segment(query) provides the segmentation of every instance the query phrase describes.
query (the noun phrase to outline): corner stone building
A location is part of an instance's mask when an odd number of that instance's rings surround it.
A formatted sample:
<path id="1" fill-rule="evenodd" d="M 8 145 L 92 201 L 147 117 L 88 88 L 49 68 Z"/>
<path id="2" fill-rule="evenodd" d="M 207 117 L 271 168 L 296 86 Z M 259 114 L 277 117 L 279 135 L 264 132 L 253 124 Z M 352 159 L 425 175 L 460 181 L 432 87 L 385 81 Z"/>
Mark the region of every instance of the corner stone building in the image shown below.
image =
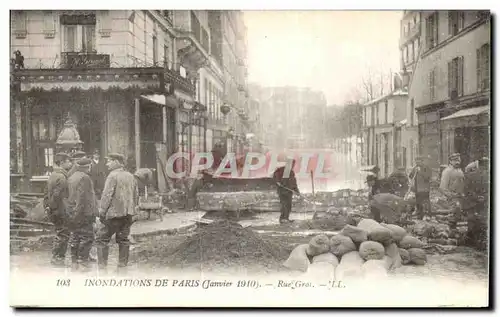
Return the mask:
<path id="1" fill-rule="evenodd" d="M 213 130 L 228 131 L 225 123 L 212 120 L 225 100 L 225 92 L 215 101 L 208 105 L 200 84 L 200 70 L 214 68 L 210 42 L 211 36 L 199 22 L 200 13 L 195 11 L 147 10 L 83 11 L 11 11 L 11 54 L 18 50 L 24 57 L 24 69 L 15 67 L 11 72 L 11 181 L 14 191 L 37 191 L 37 184 L 44 185 L 43 175 L 50 173 L 56 148 L 55 142 L 68 115 L 76 124 L 85 152 L 90 153 L 97 148 L 104 156 L 111 151 L 125 153 L 130 168 L 148 167 L 157 169 L 156 177 L 161 191 L 164 183 L 157 157 L 165 158 L 182 147 L 184 151 L 207 151 L 207 125 Z M 208 106 L 212 107 L 214 115 L 206 115 Z"/>
<path id="2" fill-rule="evenodd" d="M 461 153 L 463 166 L 482 156 L 489 156 L 490 117 L 491 97 L 490 82 L 491 24 L 489 11 L 420 11 L 421 31 L 421 43 L 417 54 L 410 83 L 409 94 L 410 105 L 416 109 L 418 120 L 419 152 L 424 155 L 430 155 L 434 169 L 447 164 L 449 154 L 456 152 Z"/>

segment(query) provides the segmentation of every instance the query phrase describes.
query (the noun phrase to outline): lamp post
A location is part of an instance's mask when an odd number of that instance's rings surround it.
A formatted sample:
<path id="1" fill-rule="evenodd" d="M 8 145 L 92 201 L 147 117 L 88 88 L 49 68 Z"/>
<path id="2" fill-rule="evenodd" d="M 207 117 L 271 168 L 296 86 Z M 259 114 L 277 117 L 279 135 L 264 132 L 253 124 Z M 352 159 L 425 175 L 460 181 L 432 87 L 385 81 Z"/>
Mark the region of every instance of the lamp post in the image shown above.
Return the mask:
<path id="1" fill-rule="evenodd" d="M 231 108 L 227 103 L 223 103 L 220 107 L 220 110 L 224 117 L 224 120 L 227 125 L 227 116 L 231 110 Z M 231 129 L 233 128 L 229 128 L 227 134 L 226 133 L 225 143 L 225 147 L 227 152 L 228 150 L 228 139 L 231 137 L 232 140 L 232 134 Z M 230 134 L 231 131 L 231 136 Z"/>

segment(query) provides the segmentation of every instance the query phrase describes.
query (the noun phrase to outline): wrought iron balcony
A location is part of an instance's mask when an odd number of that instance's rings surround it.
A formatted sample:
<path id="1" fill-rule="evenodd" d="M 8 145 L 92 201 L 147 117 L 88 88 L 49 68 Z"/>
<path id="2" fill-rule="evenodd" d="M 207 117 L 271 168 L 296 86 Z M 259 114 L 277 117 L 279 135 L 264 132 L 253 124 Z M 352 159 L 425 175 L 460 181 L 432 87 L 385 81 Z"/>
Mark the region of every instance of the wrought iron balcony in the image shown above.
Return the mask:
<path id="1" fill-rule="evenodd" d="M 63 52 L 61 62 L 61 68 L 76 69 L 101 68 L 110 68 L 110 54 L 101 54 L 90 52 L 91 53 L 68 52 Z"/>
<path id="2" fill-rule="evenodd" d="M 196 91 L 196 89 L 192 82 L 188 79 L 183 77 L 176 71 L 171 69 L 165 68 L 164 72 L 165 82 L 172 85 L 174 89 L 178 89 L 182 91 L 191 95 L 195 95 Z"/>
<path id="3" fill-rule="evenodd" d="M 402 34 L 401 38 L 400 39 L 400 45 L 401 47 L 405 45 L 405 44 L 419 36 L 420 36 L 421 32 L 421 23 L 419 22 L 411 27 L 406 33 Z"/>

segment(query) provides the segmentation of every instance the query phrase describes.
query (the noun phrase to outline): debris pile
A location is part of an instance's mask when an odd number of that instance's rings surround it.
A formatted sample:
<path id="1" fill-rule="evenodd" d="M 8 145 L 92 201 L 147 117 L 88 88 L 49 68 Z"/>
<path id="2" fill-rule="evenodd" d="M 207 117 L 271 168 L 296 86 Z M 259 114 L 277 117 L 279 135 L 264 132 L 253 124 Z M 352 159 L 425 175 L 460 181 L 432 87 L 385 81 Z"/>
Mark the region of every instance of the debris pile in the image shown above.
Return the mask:
<path id="1" fill-rule="evenodd" d="M 346 225 L 339 234 L 334 235 L 330 238 L 325 235 L 319 235 L 312 238 L 309 243 L 300 245 L 295 248 L 284 263 L 284 266 L 292 270 L 307 272 L 308 275 L 331 279 L 340 280 L 363 277 L 367 278 L 374 277 L 386 277 L 389 271 L 408 264 L 419 265 L 425 265 L 427 259 L 424 242 L 413 236 L 409 235 L 405 229 L 397 225 L 380 223 L 370 219 L 362 219 L 357 226 Z"/>
<path id="2" fill-rule="evenodd" d="M 269 269 L 279 269 L 282 259 L 286 258 L 288 251 L 281 246 L 273 244 L 262 239 L 249 229 L 243 227 L 237 223 L 226 220 L 216 221 L 198 228 L 197 232 L 176 248 L 173 253 L 169 255 L 164 259 L 164 263 L 171 267 L 189 267 L 201 265 L 203 270 L 210 270 L 215 268 L 244 267 L 258 263 L 260 265 Z"/>

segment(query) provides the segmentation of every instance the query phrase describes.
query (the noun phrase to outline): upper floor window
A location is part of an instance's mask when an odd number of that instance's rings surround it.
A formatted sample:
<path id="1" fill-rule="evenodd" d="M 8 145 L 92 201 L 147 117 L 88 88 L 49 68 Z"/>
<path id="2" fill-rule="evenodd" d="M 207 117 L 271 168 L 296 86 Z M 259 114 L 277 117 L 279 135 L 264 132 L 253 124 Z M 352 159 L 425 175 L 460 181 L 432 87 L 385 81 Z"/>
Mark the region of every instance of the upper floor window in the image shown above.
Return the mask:
<path id="1" fill-rule="evenodd" d="M 385 114 L 385 122 L 383 123 L 389 123 L 389 107 L 388 100 L 385 100 L 384 106 Z"/>
<path id="2" fill-rule="evenodd" d="M 426 30 L 425 34 L 426 38 L 426 43 L 427 49 L 431 49 L 437 45 L 438 43 L 438 14 L 439 13 L 435 12 L 433 13 L 427 17 L 426 22 Z"/>
<path id="3" fill-rule="evenodd" d="M 456 11 L 449 11 L 448 14 L 448 24 L 449 34 L 450 36 L 454 36 L 458 34 L 464 27 L 465 23 L 465 13 L 462 11 L 458 11 L 454 10 Z"/>
<path id="4" fill-rule="evenodd" d="M 464 60 L 462 55 L 453 59 L 452 61 L 448 62 L 448 87 L 449 97 L 452 99 L 463 95 L 464 77 Z"/>
<path id="5" fill-rule="evenodd" d="M 432 102 L 435 98 L 435 91 L 436 87 L 435 78 L 435 71 L 436 70 L 432 69 L 429 74 L 429 93 L 430 99 Z"/>
<path id="6" fill-rule="evenodd" d="M 480 47 L 482 48 L 477 49 L 476 57 L 477 61 L 476 63 L 477 77 L 477 87 L 479 91 L 490 89 L 490 54 L 491 48 L 489 42 Z"/>
<path id="7" fill-rule="evenodd" d="M 152 36 L 153 54 L 153 64 L 154 66 L 158 66 L 158 41 L 156 36 L 154 35 Z"/>
<path id="8" fill-rule="evenodd" d="M 78 52 L 89 53 L 96 52 L 96 21 L 95 14 L 83 14 L 79 15 L 61 15 L 61 25 L 63 30 L 62 34 L 63 40 L 63 52 Z"/>
<path id="9" fill-rule="evenodd" d="M 410 126 L 413 126 L 415 122 L 414 123 L 415 117 L 415 107 L 414 100 L 412 97 L 410 104 Z"/>

